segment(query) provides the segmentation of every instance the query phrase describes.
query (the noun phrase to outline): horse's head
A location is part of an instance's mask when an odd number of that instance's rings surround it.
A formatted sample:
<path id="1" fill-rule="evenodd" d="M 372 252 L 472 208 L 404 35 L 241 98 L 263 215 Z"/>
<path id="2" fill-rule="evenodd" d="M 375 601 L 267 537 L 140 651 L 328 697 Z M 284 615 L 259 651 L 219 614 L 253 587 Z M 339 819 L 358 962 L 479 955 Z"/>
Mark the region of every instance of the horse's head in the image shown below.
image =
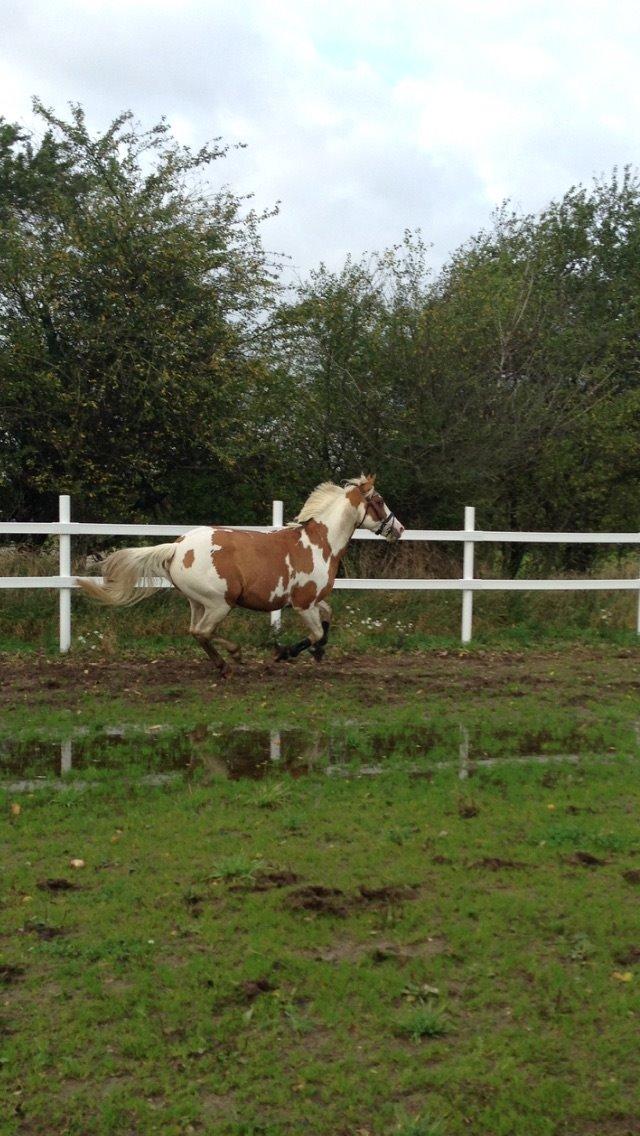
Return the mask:
<path id="1" fill-rule="evenodd" d="M 359 509 L 363 509 L 363 517 L 358 523 L 358 527 L 364 528 L 384 537 L 386 540 L 394 542 L 400 539 L 404 531 L 404 527 L 389 508 L 375 488 L 375 475 L 368 474 L 348 483 L 361 497 L 357 499 L 355 493 L 351 500 Z"/>

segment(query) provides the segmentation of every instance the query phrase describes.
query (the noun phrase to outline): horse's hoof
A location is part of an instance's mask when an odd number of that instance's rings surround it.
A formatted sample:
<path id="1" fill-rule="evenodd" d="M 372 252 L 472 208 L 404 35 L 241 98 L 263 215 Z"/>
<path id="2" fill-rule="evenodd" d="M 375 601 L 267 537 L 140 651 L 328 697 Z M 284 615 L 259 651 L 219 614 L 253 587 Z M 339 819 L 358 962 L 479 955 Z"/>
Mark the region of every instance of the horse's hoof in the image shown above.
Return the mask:
<path id="1" fill-rule="evenodd" d="M 276 645 L 275 649 L 274 656 L 275 661 L 288 661 L 290 658 L 290 650 L 289 646 L 285 645 Z"/>
<path id="2" fill-rule="evenodd" d="M 320 663 L 324 656 L 324 648 L 317 647 L 312 653 L 315 662 Z"/>

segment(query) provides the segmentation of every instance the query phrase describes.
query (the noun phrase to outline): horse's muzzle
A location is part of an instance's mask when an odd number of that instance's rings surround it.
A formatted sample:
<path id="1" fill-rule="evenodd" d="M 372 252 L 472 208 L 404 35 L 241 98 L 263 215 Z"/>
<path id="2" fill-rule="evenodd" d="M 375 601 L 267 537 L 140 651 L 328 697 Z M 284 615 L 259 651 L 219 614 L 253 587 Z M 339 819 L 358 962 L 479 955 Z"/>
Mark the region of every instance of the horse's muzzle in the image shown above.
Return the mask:
<path id="1" fill-rule="evenodd" d="M 405 530 L 403 525 L 400 523 L 398 519 L 394 517 L 393 519 L 393 523 L 389 530 L 385 535 L 386 539 L 391 542 L 395 542 L 400 539 Z"/>

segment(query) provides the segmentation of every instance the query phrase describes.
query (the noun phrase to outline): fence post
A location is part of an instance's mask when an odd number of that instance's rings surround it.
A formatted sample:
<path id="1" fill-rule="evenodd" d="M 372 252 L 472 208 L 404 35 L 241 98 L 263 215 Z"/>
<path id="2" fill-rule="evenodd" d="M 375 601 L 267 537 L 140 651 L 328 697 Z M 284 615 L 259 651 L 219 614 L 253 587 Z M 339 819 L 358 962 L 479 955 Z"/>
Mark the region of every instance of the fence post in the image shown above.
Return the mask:
<path id="1" fill-rule="evenodd" d="M 461 635 L 462 643 L 467 643 L 472 639 L 473 590 L 463 590 L 462 603 L 462 622 Z M 474 540 L 464 541 L 463 566 L 463 580 L 470 580 L 474 579 Z M 465 532 L 472 533 L 475 529 L 475 507 L 465 507 L 464 524 Z"/>
<path id="2" fill-rule="evenodd" d="M 274 528 L 278 528 L 283 527 L 283 504 L 282 500 L 273 500 L 272 505 L 272 524 Z M 281 627 L 281 610 L 277 610 L 270 613 L 270 617 L 271 627 L 274 634 L 280 633 Z"/>
<path id="3" fill-rule="evenodd" d="M 62 587 L 59 592 L 59 647 L 61 653 L 65 653 L 69 650 L 71 643 L 71 589 Z M 67 535 L 59 535 L 59 577 L 71 577 L 71 537 Z M 59 522 L 64 523 L 70 522 L 70 497 L 66 495 L 59 495 Z"/>

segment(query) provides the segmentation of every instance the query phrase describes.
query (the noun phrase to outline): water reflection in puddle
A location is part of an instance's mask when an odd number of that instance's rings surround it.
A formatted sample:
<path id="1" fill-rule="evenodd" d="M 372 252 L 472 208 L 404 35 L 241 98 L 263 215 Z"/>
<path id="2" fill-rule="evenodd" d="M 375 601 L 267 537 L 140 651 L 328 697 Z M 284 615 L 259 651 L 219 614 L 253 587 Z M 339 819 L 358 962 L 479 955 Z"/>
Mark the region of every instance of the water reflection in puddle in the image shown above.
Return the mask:
<path id="1" fill-rule="evenodd" d="M 0 777 L 6 786 L 7 774 L 32 777 L 28 784 L 45 782 L 53 776 L 102 768 L 122 770 L 147 768 L 158 771 L 144 775 L 146 779 L 156 781 L 182 775 L 203 767 L 208 773 L 233 779 L 244 778 L 260 779 L 273 767 L 280 767 L 292 773 L 309 771 L 319 751 L 317 740 L 300 730 L 261 730 L 244 727 L 228 730 L 213 730 L 200 726 L 190 731 L 178 732 L 162 726 L 151 726 L 144 729 L 117 726 L 93 733 L 79 729 L 73 737 L 60 740 L 40 739 L 28 741 L 0 739 Z"/>
<path id="2" fill-rule="evenodd" d="M 577 763 L 585 757 L 605 758 L 613 752 L 639 753 L 638 723 L 628 723 L 617 747 L 598 745 L 598 736 L 586 737 L 566 731 L 557 752 L 551 752 L 549 739 L 541 734 L 517 734 L 489 739 L 460 723 L 451 722 L 407 727 L 394 734 L 369 732 L 355 723 L 348 723 L 327 732 L 307 731 L 299 728 L 263 729 L 244 727 L 224 729 L 202 723 L 189 730 L 179 731 L 161 724 L 145 726 L 111 726 L 99 731 L 78 728 L 70 738 L 23 741 L 0 738 L 0 786 L 11 791 L 30 791 L 38 787 L 79 786 L 77 776 L 70 782 L 68 775 L 106 768 L 150 785 L 160 785 L 198 772 L 208 778 L 259 779 L 276 770 L 297 777 L 317 770 L 332 777 L 376 776 L 393 767 L 419 774 L 448 768 L 463 782 L 479 770 L 501 764 Z"/>

